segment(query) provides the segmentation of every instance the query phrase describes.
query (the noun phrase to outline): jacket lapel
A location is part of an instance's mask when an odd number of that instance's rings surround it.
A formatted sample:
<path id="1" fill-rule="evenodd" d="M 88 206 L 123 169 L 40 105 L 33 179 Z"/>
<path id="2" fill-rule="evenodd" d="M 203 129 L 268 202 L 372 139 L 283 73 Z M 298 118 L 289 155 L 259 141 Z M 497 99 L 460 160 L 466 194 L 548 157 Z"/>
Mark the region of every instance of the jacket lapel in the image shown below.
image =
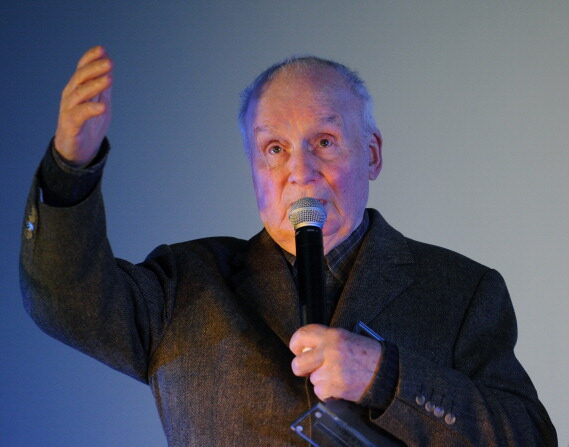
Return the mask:
<path id="1" fill-rule="evenodd" d="M 244 305 L 248 307 L 249 311 L 263 321 L 287 346 L 292 335 L 300 326 L 300 318 L 298 308 L 298 297 L 295 284 L 287 262 L 283 255 L 281 250 L 265 231 L 262 231 L 250 240 L 248 249 L 243 258 L 236 261 L 238 265 L 233 279 L 234 289 Z"/>
<path id="2" fill-rule="evenodd" d="M 403 236 L 389 225 L 377 211 L 369 209 L 370 227 L 364 238 L 353 267 L 339 300 L 331 321 L 331 326 L 352 330 L 359 320 L 366 323 L 372 320 L 387 307 L 389 303 L 408 287 L 413 281 L 415 268 L 412 255 Z"/>
<path id="3" fill-rule="evenodd" d="M 336 307 L 330 325 L 351 330 L 359 320 L 367 323 L 372 320 L 387 307 L 389 303 L 408 287 L 413 281 L 415 268 L 412 255 L 403 236 L 389 225 L 376 210 L 369 210 L 370 227 L 363 240 L 351 272 Z M 236 260 L 236 272 L 232 279 L 234 289 L 244 305 L 287 345 L 292 335 L 300 326 L 297 291 L 286 260 L 281 251 L 264 230 L 250 240 L 248 249 L 243 256 Z"/>

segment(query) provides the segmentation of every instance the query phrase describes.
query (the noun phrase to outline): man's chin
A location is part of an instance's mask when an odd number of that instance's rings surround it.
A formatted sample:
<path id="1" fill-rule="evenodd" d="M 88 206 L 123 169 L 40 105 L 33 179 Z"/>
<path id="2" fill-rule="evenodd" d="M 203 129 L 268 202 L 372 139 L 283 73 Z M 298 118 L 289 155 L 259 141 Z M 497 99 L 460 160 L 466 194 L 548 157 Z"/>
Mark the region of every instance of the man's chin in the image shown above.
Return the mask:
<path id="1" fill-rule="evenodd" d="M 329 215 L 326 221 L 322 230 L 322 231 L 324 238 L 329 238 L 331 239 L 337 237 L 341 237 L 342 229 L 342 227 L 335 222 L 333 218 Z"/>
<path id="2" fill-rule="evenodd" d="M 337 232 L 328 235 L 324 234 L 323 241 L 325 254 L 336 247 L 340 244 L 347 238 L 349 234 L 342 234 Z"/>

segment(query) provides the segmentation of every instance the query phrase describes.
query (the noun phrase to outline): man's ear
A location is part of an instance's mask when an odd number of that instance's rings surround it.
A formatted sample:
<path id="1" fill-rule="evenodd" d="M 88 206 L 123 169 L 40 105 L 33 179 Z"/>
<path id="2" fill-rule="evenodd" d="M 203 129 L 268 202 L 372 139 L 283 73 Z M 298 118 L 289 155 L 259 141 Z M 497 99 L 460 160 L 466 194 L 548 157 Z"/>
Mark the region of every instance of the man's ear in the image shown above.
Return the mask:
<path id="1" fill-rule="evenodd" d="M 371 133 L 368 140 L 369 162 L 368 172 L 369 180 L 375 180 L 378 176 L 381 170 L 382 166 L 382 154 L 381 150 L 382 146 L 382 139 L 380 131 L 376 129 L 373 133 Z"/>

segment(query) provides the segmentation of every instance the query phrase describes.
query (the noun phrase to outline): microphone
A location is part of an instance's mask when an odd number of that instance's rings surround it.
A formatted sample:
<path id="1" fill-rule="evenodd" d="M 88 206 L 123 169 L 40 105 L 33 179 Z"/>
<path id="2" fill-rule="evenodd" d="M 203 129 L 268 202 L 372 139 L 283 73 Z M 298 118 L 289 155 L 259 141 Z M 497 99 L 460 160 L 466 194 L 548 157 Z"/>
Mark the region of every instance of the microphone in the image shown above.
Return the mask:
<path id="1" fill-rule="evenodd" d="M 325 291 L 323 242 L 322 229 L 327 216 L 324 206 L 317 199 L 306 197 L 298 200 L 290 207 L 288 217 L 295 230 L 296 260 L 301 322 L 302 326 L 312 323 L 324 324 Z M 399 445 L 394 443 L 367 423 L 367 410 L 362 410 L 353 403 L 336 399 L 331 399 L 324 402 L 319 402 L 290 425 L 292 430 L 311 445 L 317 447 L 366 447 Z M 370 329 L 360 322 L 358 326 L 363 330 Z M 307 347 L 302 352 L 312 349 Z"/>
<path id="2" fill-rule="evenodd" d="M 325 222 L 327 214 L 323 204 L 317 199 L 306 197 L 298 200 L 292 204 L 289 210 L 288 217 L 295 231 L 296 259 L 301 325 L 303 326 L 310 323 L 325 324 L 323 312 L 325 304 L 325 280 L 323 267 L 324 263 L 322 228 Z"/>

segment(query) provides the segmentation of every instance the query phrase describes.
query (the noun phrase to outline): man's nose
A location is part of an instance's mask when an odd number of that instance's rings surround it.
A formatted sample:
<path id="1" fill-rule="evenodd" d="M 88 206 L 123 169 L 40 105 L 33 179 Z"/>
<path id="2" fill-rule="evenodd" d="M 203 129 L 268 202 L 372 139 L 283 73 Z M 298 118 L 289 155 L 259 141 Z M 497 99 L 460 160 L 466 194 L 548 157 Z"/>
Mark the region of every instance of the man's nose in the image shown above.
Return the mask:
<path id="1" fill-rule="evenodd" d="M 304 184 L 312 182 L 318 177 L 317 162 L 315 155 L 310 150 L 310 149 L 303 145 L 296 150 L 293 150 L 289 159 L 289 180 L 291 183 Z"/>

